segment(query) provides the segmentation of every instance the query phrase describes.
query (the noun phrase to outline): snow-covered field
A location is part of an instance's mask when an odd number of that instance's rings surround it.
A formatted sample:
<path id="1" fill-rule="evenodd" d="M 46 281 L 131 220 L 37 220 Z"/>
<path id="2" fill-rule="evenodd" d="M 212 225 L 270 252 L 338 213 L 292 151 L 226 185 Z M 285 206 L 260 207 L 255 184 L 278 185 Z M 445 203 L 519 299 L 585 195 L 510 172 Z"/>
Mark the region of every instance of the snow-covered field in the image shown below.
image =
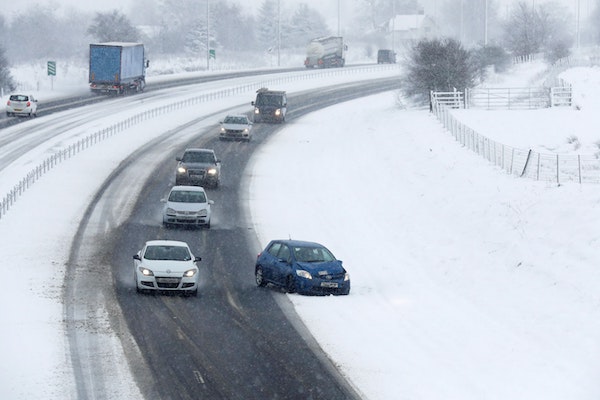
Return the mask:
<path id="1" fill-rule="evenodd" d="M 568 184 L 560 186 L 511 177 L 455 142 L 428 111 L 400 108 L 392 92 L 328 108 L 291 123 L 258 151 L 246 173 L 254 225 L 263 245 L 273 238 L 289 237 L 323 242 L 342 260 L 352 276 L 352 293 L 345 297 L 316 297 L 288 295 L 303 320 L 345 375 L 367 399 L 544 399 L 600 399 L 600 344 L 600 295 L 597 289 L 600 279 L 595 248 L 599 241 L 600 199 L 597 185 Z M 60 291 L 62 277 L 52 273 L 62 270 L 78 217 L 106 175 L 141 135 L 143 127 L 133 127 L 127 136 L 117 136 L 58 167 L 29 189 L 0 222 L 0 238 L 3 250 L 2 274 L 17 283 L 0 291 L 5 323 L 1 340 L 0 398 L 74 398 L 67 343 L 63 336 Z M 573 84 L 581 110 L 547 110 L 506 116 L 496 112 L 472 111 L 464 115 L 478 122 L 482 135 L 511 120 L 520 120 L 498 140 L 512 146 L 531 132 L 528 123 L 547 135 L 534 143 L 554 148 L 566 140 L 565 127 L 549 122 L 548 114 L 564 113 L 562 121 L 575 121 L 600 103 L 591 96 L 600 88 L 600 72 L 592 68 L 564 73 Z M 517 68 L 510 78 L 496 77 L 499 85 L 522 87 L 538 76 L 539 64 Z M 80 180 L 80 199 L 64 201 L 64 181 L 76 179 L 78 172 L 88 177 Z M 573 124 L 566 126 L 585 142 L 596 142 L 595 126 Z M 288 182 L 281 197 L 264 195 L 274 180 Z M 96 181 L 85 166 L 106 158 L 106 170 L 95 168 Z M 39 290 L 39 281 L 49 282 L 47 291 Z M 297 179 L 282 180 L 275 170 Z"/>

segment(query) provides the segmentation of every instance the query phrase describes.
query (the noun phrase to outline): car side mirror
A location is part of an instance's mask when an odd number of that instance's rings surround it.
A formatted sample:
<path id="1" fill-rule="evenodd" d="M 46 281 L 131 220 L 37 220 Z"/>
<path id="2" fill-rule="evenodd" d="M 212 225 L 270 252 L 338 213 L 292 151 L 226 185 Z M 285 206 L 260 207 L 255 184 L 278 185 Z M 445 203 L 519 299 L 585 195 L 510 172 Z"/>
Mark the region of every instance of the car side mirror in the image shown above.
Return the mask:
<path id="1" fill-rule="evenodd" d="M 209 200 L 208 203 L 208 204 L 213 205 L 214 203 L 214 201 L 213 200 Z"/>
<path id="2" fill-rule="evenodd" d="M 253 106 L 255 105 L 255 102 L 253 101 L 252 100 L 250 104 Z"/>
<path id="3" fill-rule="evenodd" d="M 141 258 L 139 254 L 135 254 L 137 255 L 133 255 L 133 259 L 141 261 Z"/>
<path id="4" fill-rule="evenodd" d="M 182 157 L 181 156 L 177 156 L 179 157 L 176 157 L 176 161 L 182 161 Z"/>
<path id="5" fill-rule="evenodd" d="M 202 260 L 201 257 L 196 257 L 195 256 L 194 263 L 199 262 Z"/>
<path id="6" fill-rule="evenodd" d="M 166 203 L 167 201 L 167 199 L 163 198 L 164 199 L 160 199 L 161 204 L 162 203 Z"/>

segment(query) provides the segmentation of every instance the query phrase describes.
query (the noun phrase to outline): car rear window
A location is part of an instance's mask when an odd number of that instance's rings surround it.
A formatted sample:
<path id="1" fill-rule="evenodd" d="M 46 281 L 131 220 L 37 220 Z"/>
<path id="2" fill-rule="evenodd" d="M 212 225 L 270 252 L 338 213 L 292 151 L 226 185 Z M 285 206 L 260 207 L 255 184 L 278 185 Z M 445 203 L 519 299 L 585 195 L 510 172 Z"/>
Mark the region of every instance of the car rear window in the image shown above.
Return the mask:
<path id="1" fill-rule="evenodd" d="M 24 95 L 11 95 L 10 98 L 11 101 L 28 101 L 28 96 Z"/>

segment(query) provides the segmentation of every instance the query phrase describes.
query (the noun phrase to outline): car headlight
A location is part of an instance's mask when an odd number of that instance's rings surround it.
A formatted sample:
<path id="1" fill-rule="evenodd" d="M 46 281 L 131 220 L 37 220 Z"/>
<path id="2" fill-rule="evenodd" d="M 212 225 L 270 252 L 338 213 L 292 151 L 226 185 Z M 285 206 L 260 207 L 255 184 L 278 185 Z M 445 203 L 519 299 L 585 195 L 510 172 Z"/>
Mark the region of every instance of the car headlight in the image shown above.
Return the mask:
<path id="1" fill-rule="evenodd" d="M 243 132 L 246 133 L 250 132 L 249 131 L 248 127 L 247 129 L 246 127 Z"/>
<path id="2" fill-rule="evenodd" d="M 225 133 L 226 131 L 227 130 L 223 127 L 220 128 L 221 133 Z"/>
<path id="3" fill-rule="evenodd" d="M 139 270 L 142 274 L 142 275 L 147 276 L 154 276 L 153 271 L 152 271 L 149 269 L 142 266 L 138 266 Z"/>
<path id="4" fill-rule="evenodd" d="M 198 217 L 199 216 L 202 217 L 206 217 L 208 214 L 207 209 L 202 209 L 197 212 Z"/>
<path id="5" fill-rule="evenodd" d="M 166 214 L 170 216 L 173 216 L 177 214 L 175 210 L 171 208 L 167 208 L 166 210 Z"/>
<path id="6" fill-rule="evenodd" d="M 279 116 L 281 113 L 281 109 L 276 109 L 275 114 L 277 116 Z"/>
<path id="7" fill-rule="evenodd" d="M 181 166 L 177 168 L 177 172 L 181 174 L 184 174 L 186 172 L 186 168 Z"/>
<path id="8" fill-rule="evenodd" d="M 215 168 L 210 168 L 207 170 L 207 174 L 210 175 L 216 175 L 217 173 L 217 169 Z"/>
<path id="9" fill-rule="evenodd" d="M 307 271 L 303 270 L 296 270 L 296 274 L 300 277 L 307 279 L 312 279 L 312 275 Z"/>
<path id="10" fill-rule="evenodd" d="M 185 277 L 192 277 L 196 274 L 197 270 L 198 269 L 192 269 L 185 271 L 183 275 Z"/>
<path id="11" fill-rule="evenodd" d="M 344 281 L 348 281 L 350 280 L 350 276 L 349 273 L 346 272 L 344 276 Z"/>
<path id="12" fill-rule="evenodd" d="M 259 108 L 255 107 L 254 112 L 255 114 L 259 114 L 260 113 Z"/>

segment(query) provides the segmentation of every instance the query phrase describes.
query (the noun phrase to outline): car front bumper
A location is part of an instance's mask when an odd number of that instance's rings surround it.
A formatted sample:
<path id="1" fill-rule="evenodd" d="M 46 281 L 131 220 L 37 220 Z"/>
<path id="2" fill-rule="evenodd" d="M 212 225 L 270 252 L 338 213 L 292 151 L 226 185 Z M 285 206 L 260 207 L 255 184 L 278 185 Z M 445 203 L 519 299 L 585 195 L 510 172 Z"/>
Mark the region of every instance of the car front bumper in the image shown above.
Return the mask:
<path id="1" fill-rule="evenodd" d="M 312 294 L 325 295 L 329 294 L 338 295 L 345 295 L 349 294 L 351 285 L 350 284 L 350 280 L 345 281 L 342 279 L 335 280 L 317 279 L 319 278 L 307 279 L 298 277 L 296 280 L 296 289 L 298 293 L 307 294 Z"/>
<path id="2" fill-rule="evenodd" d="M 137 278 L 137 285 L 139 289 L 145 290 L 168 291 L 193 291 L 198 289 L 198 280 L 197 276 L 191 277 L 157 276 L 141 276 L 138 273 Z"/>
<path id="3" fill-rule="evenodd" d="M 192 225 L 201 226 L 209 224 L 209 217 L 203 216 L 197 216 L 175 215 L 163 215 L 163 224 L 182 225 Z"/>

